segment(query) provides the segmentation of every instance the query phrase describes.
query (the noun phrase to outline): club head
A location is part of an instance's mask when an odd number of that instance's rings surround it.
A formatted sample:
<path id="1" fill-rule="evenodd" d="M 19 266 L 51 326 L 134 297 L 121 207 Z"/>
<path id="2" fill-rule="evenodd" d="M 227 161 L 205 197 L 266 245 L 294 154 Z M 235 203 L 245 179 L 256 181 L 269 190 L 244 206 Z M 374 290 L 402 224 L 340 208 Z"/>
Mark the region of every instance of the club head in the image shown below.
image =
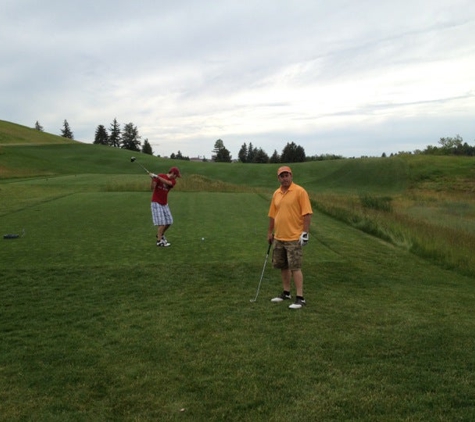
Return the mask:
<path id="1" fill-rule="evenodd" d="M 131 157 L 131 162 L 134 162 L 136 159 L 136 157 Z"/>

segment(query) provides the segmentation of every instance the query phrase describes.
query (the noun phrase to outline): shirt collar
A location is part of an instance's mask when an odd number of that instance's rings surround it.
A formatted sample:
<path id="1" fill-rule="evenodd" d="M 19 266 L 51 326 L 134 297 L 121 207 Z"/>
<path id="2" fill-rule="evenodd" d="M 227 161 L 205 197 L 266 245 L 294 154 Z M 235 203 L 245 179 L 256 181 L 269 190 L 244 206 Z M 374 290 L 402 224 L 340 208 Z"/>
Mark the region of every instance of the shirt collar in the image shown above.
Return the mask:
<path id="1" fill-rule="evenodd" d="M 283 191 L 282 188 L 282 186 L 280 186 L 279 190 L 281 194 L 284 194 L 291 190 L 292 190 L 293 186 L 293 181 L 292 181 L 287 190 Z"/>

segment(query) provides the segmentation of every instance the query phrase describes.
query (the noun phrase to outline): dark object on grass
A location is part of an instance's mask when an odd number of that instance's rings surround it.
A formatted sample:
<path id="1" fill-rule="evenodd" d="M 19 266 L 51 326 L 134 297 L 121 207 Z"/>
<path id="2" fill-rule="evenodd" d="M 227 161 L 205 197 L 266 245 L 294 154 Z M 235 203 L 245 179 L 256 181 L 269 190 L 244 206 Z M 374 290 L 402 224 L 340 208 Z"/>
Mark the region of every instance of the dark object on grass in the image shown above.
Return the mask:
<path id="1" fill-rule="evenodd" d="M 2 237 L 5 239 L 15 239 L 20 237 L 20 235 L 18 234 L 6 234 Z"/>

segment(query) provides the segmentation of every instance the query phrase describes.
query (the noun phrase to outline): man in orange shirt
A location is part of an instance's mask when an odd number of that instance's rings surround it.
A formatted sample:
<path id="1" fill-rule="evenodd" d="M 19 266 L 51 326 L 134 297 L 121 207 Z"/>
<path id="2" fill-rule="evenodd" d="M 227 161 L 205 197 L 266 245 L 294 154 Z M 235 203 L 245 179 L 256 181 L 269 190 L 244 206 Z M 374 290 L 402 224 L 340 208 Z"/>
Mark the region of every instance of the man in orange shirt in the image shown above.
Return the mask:
<path id="1" fill-rule="evenodd" d="M 283 291 L 280 296 L 273 298 L 271 302 L 280 302 L 291 299 L 290 287 L 292 277 L 296 288 L 296 301 L 288 307 L 294 309 L 299 309 L 306 305 L 303 293 L 303 274 L 301 269 L 302 259 L 302 247 L 308 243 L 312 209 L 308 194 L 305 189 L 294 183 L 291 169 L 287 166 L 283 166 L 278 169 L 277 174 L 281 186 L 274 192 L 268 214 L 269 218 L 268 237 L 269 244 L 273 242 L 273 267 L 281 270 L 281 275 L 283 287 Z"/>

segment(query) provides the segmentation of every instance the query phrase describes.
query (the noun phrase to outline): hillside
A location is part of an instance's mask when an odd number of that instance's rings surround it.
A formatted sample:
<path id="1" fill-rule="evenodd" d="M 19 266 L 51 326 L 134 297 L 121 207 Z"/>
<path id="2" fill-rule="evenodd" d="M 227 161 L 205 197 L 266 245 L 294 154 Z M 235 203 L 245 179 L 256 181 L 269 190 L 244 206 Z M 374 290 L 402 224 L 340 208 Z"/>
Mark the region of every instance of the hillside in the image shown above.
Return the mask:
<path id="1" fill-rule="evenodd" d="M 72 144 L 77 143 L 76 141 L 53 134 L 43 132 L 24 126 L 1 120 L 0 121 L 0 147 L 4 145 L 25 145 L 64 144 Z"/>
<path id="2" fill-rule="evenodd" d="M 54 176 L 77 174 L 139 174 L 144 171 L 137 165 L 130 162 L 130 158 L 133 154 L 141 164 L 152 172 L 164 172 L 172 165 L 179 166 L 184 176 L 198 174 L 203 177 L 228 183 L 253 187 L 276 188 L 275 172 L 278 164 L 207 163 L 170 160 L 120 149 L 82 143 L 8 122 L 0 121 L 0 180 L 14 178 Z M 475 192 L 475 160 L 470 157 L 422 156 L 407 155 L 387 158 L 347 159 L 318 162 L 292 163 L 295 181 L 303 185 L 311 192 L 356 193 L 367 192 L 397 194 L 409 188 L 420 188 L 432 190 L 453 190 L 467 192 Z"/>

